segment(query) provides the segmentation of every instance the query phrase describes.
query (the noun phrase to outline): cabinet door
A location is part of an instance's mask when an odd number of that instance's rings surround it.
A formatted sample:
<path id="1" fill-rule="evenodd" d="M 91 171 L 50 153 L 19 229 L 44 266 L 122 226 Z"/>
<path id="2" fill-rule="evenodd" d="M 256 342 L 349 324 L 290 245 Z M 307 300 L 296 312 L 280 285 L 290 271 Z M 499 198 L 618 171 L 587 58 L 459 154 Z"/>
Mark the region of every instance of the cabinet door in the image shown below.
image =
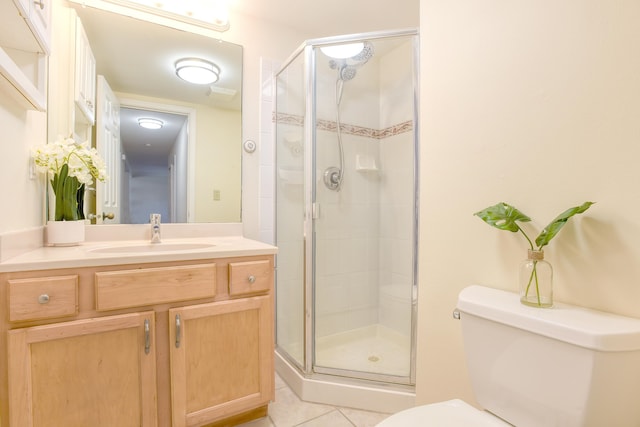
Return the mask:
<path id="1" fill-rule="evenodd" d="M 109 179 L 104 182 L 96 182 L 96 190 L 94 194 L 96 198 L 96 224 L 101 224 L 105 220 L 103 214 L 113 214 L 113 218 L 108 224 L 121 224 L 121 197 L 120 193 L 121 185 L 121 172 L 123 164 L 120 135 L 120 105 L 119 100 L 110 87 L 104 75 L 97 75 L 96 102 L 96 148 L 98 152 L 106 162 Z"/>
<path id="2" fill-rule="evenodd" d="M 53 0 L 32 0 L 29 18 L 30 24 L 37 39 L 44 52 L 48 55 L 50 52 L 51 14 L 51 10 L 53 6 Z"/>
<path id="3" fill-rule="evenodd" d="M 272 303 L 269 295 L 180 308 L 169 310 L 170 340 L 171 387 L 173 427 L 198 426 L 266 405 L 273 399 L 274 392 Z"/>
<path id="4" fill-rule="evenodd" d="M 85 31 L 79 18 L 76 19 L 76 53 L 75 76 L 75 101 L 76 105 L 85 118 L 81 121 L 93 126 L 95 120 L 95 106 L 96 84 L 96 61 L 92 51 Z M 77 119 L 83 119 L 78 116 Z"/>
<path id="5" fill-rule="evenodd" d="M 10 425 L 24 427 L 64 426 L 70 427 L 157 426 L 156 389 L 156 368 L 154 344 L 154 312 L 144 312 L 31 327 L 9 331 L 9 387 Z"/>

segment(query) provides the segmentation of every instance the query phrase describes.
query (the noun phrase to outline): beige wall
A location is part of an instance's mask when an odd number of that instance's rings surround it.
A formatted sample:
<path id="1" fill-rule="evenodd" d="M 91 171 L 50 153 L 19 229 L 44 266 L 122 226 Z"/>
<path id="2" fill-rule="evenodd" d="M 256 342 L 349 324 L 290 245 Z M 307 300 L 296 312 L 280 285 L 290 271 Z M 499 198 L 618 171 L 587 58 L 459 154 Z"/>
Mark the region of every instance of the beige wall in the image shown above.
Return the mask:
<path id="1" fill-rule="evenodd" d="M 216 109 L 200 105 L 197 116 L 206 118 L 197 121 L 197 134 L 205 137 L 198 136 L 199 143 L 196 149 L 196 156 L 195 160 L 197 175 L 195 186 L 195 222 L 240 222 L 241 188 L 240 175 L 241 169 L 240 142 L 241 114 L 237 111 Z M 220 192 L 220 200 L 214 200 L 213 194 L 215 189 Z"/>
<path id="2" fill-rule="evenodd" d="M 24 110 L 8 93 L 0 91 L 0 196 L 2 201 L 0 211 L 0 233 L 28 229 L 42 225 L 44 220 L 40 188 L 45 184 L 42 176 L 38 175 L 36 180 L 30 179 L 29 170 L 30 149 L 34 146 L 44 144 L 46 140 L 46 117 L 44 113 Z"/>
<path id="3" fill-rule="evenodd" d="M 457 397 L 472 399 L 462 354 L 460 324 L 451 317 L 459 290 L 474 283 L 516 291 L 517 264 L 525 257 L 526 243 L 521 236 L 490 228 L 472 213 L 500 201 L 512 203 L 534 219 L 530 228 L 534 235 L 556 215 L 568 207 L 590 200 L 597 202 L 584 216 L 573 218 L 545 251 L 555 270 L 556 299 L 640 318 L 640 187 L 640 57 L 638 53 L 640 2 L 634 1 L 581 0 L 514 2 L 501 1 L 421 0 L 421 218 L 418 377 L 418 400 L 422 403 Z"/>

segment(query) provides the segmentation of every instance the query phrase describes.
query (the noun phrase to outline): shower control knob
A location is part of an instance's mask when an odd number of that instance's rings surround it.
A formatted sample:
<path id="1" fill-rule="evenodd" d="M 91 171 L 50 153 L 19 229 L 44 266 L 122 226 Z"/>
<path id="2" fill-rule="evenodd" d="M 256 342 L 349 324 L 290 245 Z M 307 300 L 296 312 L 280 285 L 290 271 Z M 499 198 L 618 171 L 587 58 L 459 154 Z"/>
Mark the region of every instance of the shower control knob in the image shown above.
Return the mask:
<path id="1" fill-rule="evenodd" d="M 336 167 L 328 167 L 324 172 L 324 182 L 325 186 L 331 190 L 338 190 L 340 186 L 342 179 L 342 174 L 340 169 Z"/>

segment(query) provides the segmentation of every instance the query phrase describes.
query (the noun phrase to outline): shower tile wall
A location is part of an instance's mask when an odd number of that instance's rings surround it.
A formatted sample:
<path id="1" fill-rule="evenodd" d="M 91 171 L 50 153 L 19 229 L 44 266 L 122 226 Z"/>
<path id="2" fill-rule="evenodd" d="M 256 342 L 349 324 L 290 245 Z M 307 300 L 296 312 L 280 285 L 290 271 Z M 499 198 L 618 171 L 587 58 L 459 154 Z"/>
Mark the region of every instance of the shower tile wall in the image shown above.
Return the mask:
<path id="1" fill-rule="evenodd" d="M 316 226 L 316 336 L 320 337 L 363 327 L 377 323 L 378 317 L 379 249 L 379 175 L 374 171 L 356 171 L 356 155 L 379 164 L 379 143 L 373 139 L 343 133 L 345 173 L 341 192 L 330 191 L 322 184 L 318 186 L 317 195 L 320 213 Z M 317 171 L 319 177 L 327 167 L 339 165 L 336 132 L 319 131 L 317 137 Z M 363 111 L 364 116 L 378 115 L 372 107 L 371 111 Z M 345 101 L 350 93 L 345 89 Z"/>
<path id="2" fill-rule="evenodd" d="M 320 183 L 317 188 L 316 199 L 320 207 L 320 215 L 316 223 L 316 338 L 332 335 L 377 324 L 378 319 L 378 292 L 379 274 L 378 263 L 379 241 L 379 176 L 375 171 L 365 172 L 356 171 L 356 156 L 372 164 L 379 164 L 379 143 L 373 138 L 369 137 L 370 131 L 379 128 L 378 90 L 379 72 L 377 62 L 371 61 L 357 71 L 356 77 L 344 82 L 340 108 L 344 157 L 344 177 L 340 192 L 330 190 Z M 336 129 L 336 89 L 337 71 L 330 68 L 328 58 L 318 51 L 316 72 L 317 92 L 317 118 L 319 123 L 328 123 L 327 130 L 317 129 L 316 160 L 316 173 L 320 181 L 325 168 L 339 165 L 339 149 Z"/>
<path id="3" fill-rule="evenodd" d="M 411 286 L 412 282 L 414 194 L 411 190 L 413 182 L 413 134 L 412 130 L 413 108 L 411 44 L 407 42 L 384 53 L 377 62 L 370 62 L 358 70 L 355 78 L 345 82 L 341 106 L 345 164 L 345 179 L 342 191 L 334 192 L 319 184 L 317 197 L 321 212 L 316 231 L 317 252 L 316 257 L 316 335 L 320 337 L 379 324 L 408 336 L 411 329 Z M 326 71 L 318 60 L 318 121 L 335 122 L 334 70 Z M 316 172 L 319 178 L 326 167 L 336 166 L 339 160 L 336 131 L 318 130 Z"/>

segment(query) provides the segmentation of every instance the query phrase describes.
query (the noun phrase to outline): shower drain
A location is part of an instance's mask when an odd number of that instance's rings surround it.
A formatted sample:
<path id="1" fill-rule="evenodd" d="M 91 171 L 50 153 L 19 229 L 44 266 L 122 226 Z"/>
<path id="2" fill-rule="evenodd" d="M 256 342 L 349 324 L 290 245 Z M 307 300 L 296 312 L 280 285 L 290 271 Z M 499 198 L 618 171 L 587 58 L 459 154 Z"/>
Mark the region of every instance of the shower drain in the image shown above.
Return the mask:
<path id="1" fill-rule="evenodd" d="M 375 355 L 372 355 L 368 357 L 368 360 L 371 362 L 377 362 L 381 359 L 379 357 Z"/>

